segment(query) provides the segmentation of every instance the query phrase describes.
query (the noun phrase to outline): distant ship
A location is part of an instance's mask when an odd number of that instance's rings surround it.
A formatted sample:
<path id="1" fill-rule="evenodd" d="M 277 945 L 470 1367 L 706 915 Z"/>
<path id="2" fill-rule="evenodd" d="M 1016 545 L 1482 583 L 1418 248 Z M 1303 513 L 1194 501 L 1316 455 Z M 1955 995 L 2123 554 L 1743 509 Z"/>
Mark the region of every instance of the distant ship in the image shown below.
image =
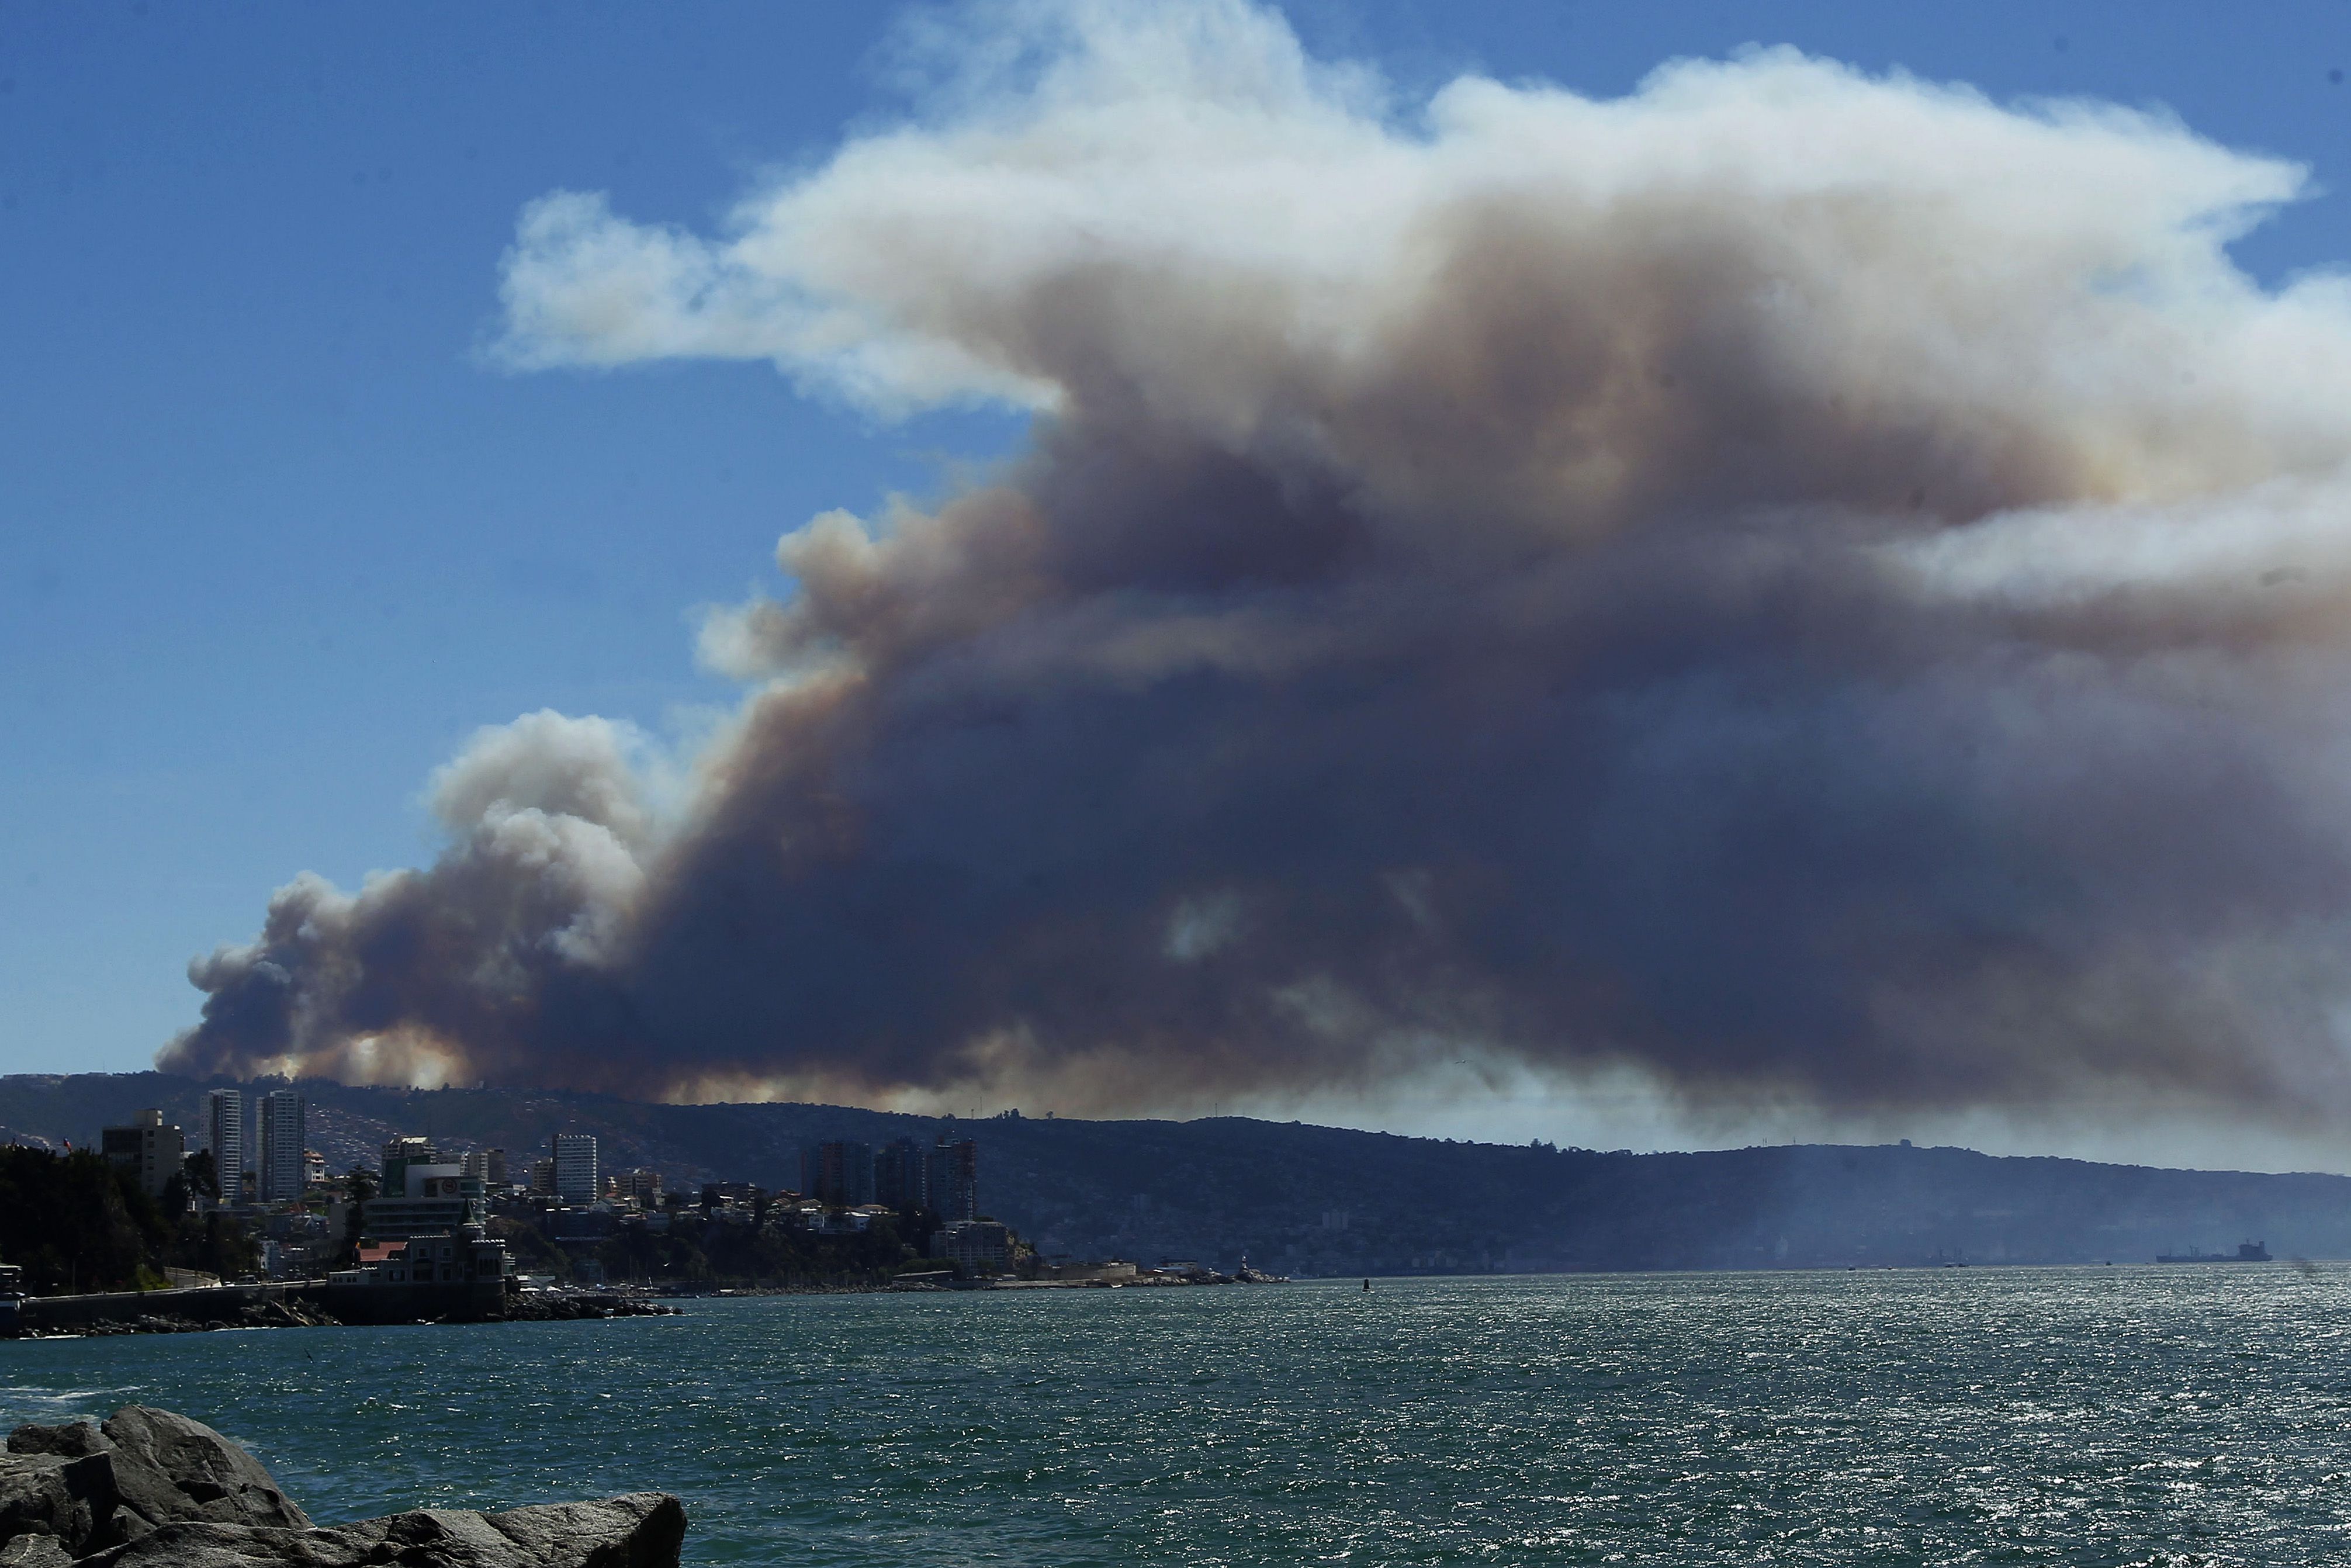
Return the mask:
<path id="1" fill-rule="evenodd" d="M 2261 1241 L 2241 1242 L 2233 1254 L 2220 1253 L 2207 1254 L 2193 1247 L 2189 1254 L 2181 1255 L 2158 1255 L 2156 1260 L 2159 1263 L 2222 1263 L 2263 1262 L 2272 1260 L 2272 1256 Z"/>

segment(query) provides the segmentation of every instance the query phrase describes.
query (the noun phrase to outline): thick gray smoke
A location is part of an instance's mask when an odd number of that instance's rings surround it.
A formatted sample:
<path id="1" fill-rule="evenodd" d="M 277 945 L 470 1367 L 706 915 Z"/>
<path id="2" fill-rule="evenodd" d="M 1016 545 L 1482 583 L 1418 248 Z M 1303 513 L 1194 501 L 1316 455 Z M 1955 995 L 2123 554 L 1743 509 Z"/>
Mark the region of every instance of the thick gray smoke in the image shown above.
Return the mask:
<path id="1" fill-rule="evenodd" d="M 2351 904 L 2351 298 L 2333 277 L 2262 290 L 2223 248 L 2303 178 L 2151 116 L 2082 103 L 2022 108 L 1777 52 L 1667 68 L 1623 100 L 1469 78 L 1399 106 L 1366 74 L 1310 62 L 1278 19 L 1233 4 L 1007 9 L 942 51 L 993 63 L 941 85 L 926 114 L 747 199 L 719 238 L 631 225 L 593 194 L 553 193 L 526 210 L 503 276 L 508 364 L 608 367 L 676 356 L 768 359 L 810 389 L 889 413 L 958 400 L 1009 401 L 1037 415 L 1028 454 L 934 510 L 819 517 L 779 546 L 793 591 L 712 619 L 705 655 L 750 684 L 740 719 L 656 810 L 623 727 L 543 713 L 482 737 L 435 785 L 450 846 L 434 865 L 344 893 L 307 876 L 277 894 L 259 937 L 194 964 L 204 1019 L 163 1054 L 182 1069 L 550 1083 L 668 1095 L 1018 1090 L 1073 1108 L 1344 1086 L 1464 1056 L 1564 1072 L 1630 1061 L 1699 1100 L 1754 1094 L 1834 1106 L 2015 1107 L 2137 1099 L 2285 1114 L 2347 1106 L 2346 929 Z"/>

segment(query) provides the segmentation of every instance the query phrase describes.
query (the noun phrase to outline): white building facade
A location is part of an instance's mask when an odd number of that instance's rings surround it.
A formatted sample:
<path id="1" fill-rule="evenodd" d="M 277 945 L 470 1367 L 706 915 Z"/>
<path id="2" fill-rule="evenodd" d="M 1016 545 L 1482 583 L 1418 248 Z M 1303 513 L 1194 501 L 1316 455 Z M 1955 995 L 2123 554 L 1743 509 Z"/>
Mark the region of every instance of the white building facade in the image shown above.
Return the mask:
<path id="1" fill-rule="evenodd" d="M 601 1196 L 598 1141 L 593 1134 L 555 1134 L 552 1142 L 556 1196 L 566 1204 L 586 1205 L 594 1203 Z"/>
<path id="2" fill-rule="evenodd" d="M 256 1145 L 257 1197 L 264 1202 L 294 1200 L 302 1197 L 306 1181 L 306 1100 L 299 1091 L 284 1088 L 256 1098 L 258 1125 Z"/>
<path id="3" fill-rule="evenodd" d="M 244 1094 L 235 1090 L 212 1090 L 205 1093 L 204 1106 L 206 1145 L 214 1159 L 220 1202 L 232 1205 L 245 1200 L 243 1176 L 248 1166 Z"/>

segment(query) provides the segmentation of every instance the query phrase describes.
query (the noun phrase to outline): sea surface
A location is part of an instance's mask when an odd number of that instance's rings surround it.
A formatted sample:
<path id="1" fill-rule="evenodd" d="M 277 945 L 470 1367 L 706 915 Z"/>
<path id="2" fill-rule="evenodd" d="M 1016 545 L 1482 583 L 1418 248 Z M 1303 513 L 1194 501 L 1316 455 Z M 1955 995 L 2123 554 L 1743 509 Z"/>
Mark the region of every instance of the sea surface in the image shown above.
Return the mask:
<path id="1" fill-rule="evenodd" d="M 2351 1276 L 2339 1266 L 2280 1266 L 1402 1280 L 1187 1289 L 785 1297 L 693 1302 L 684 1317 L 574 1323 L 257 1332 L 0 1343 L 0 1411 L 12 1422 L 103 1414 L 133 1400 L 189 1412 L 246 1442 L 322 1523 L 418 1506 L 501 1507 L 652 1488 L 682 1494 L 691 1513 L 692 1563 L 2310 1563 L 2351 1562 Z"/>

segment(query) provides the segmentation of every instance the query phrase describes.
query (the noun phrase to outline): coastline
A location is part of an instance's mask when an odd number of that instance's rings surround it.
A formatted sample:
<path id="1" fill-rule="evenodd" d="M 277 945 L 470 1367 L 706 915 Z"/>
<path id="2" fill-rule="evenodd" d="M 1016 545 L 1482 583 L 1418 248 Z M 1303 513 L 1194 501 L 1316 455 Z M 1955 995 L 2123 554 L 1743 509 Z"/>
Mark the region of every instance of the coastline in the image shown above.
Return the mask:
<path id="1" fill-rule="evenodd" d="M 57 1339 L 256 1329 L 600 1320 L 622 1317 L 680 1315 L 683 1308 L 623 1291 L 505 1293 L 496 1301 L 433 1285 L 365 1287 L 366 1295 L 353 1297 L 352 1289 L 303 1281 L 267 1285 L 212 1287 L 69 1296 L 32 1297 L 0 1302 L 0 1339 Z"/>

